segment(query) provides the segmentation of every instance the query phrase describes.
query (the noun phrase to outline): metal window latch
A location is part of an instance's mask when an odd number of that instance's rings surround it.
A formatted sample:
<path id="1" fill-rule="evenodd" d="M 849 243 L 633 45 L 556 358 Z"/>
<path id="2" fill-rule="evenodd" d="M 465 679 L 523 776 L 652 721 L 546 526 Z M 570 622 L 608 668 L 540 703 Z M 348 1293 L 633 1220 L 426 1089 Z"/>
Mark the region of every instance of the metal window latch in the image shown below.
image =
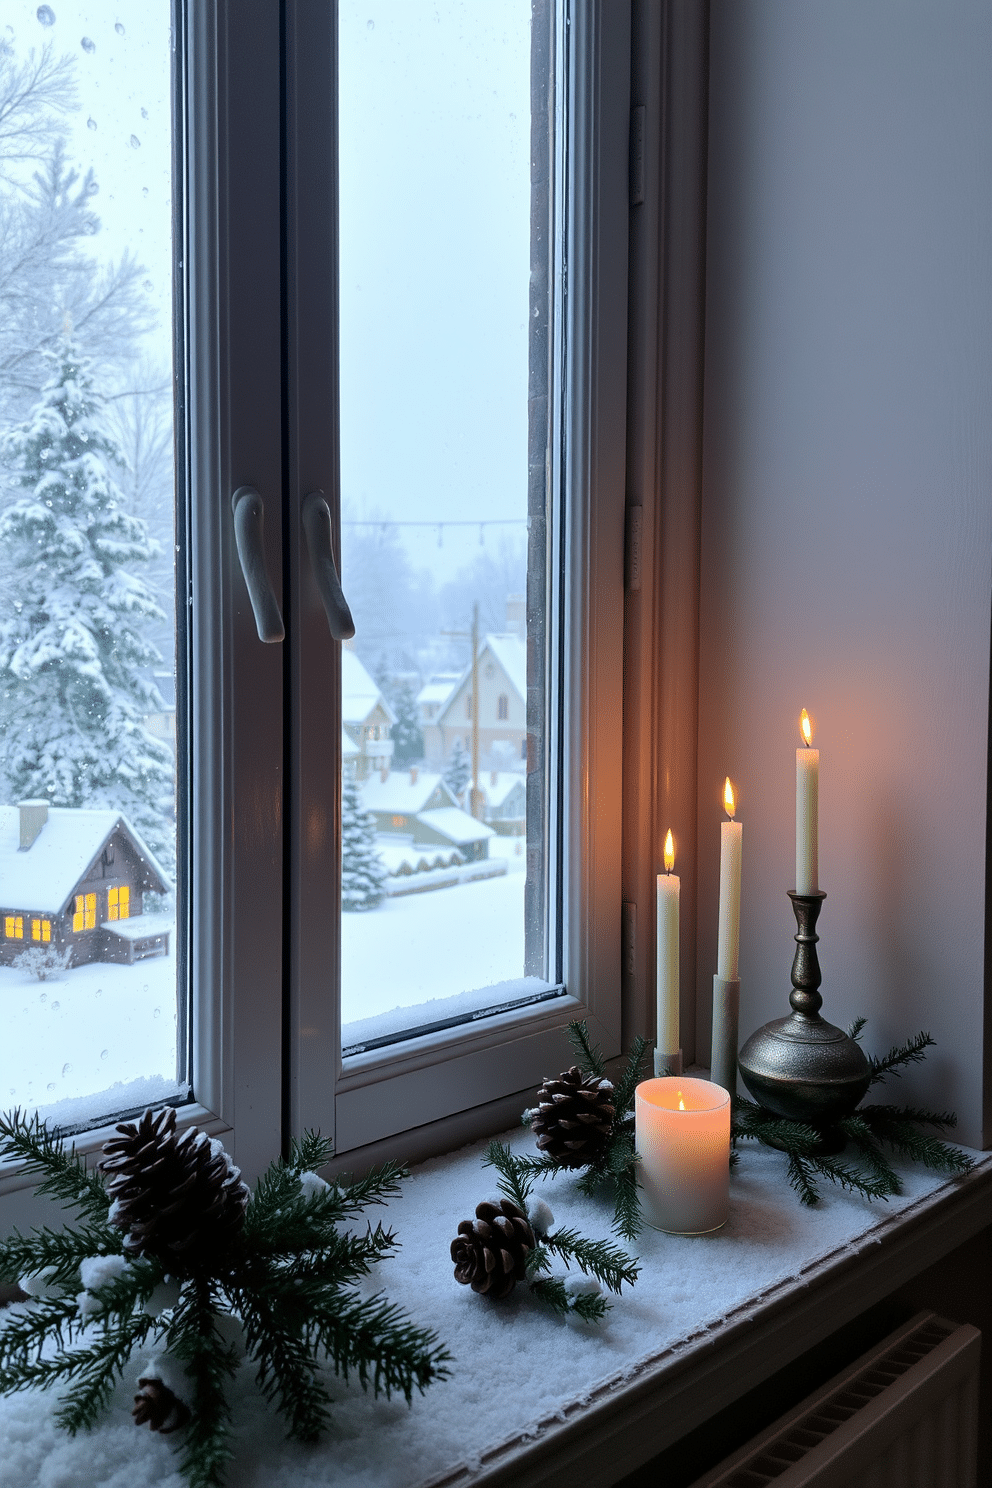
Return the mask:
<path id="1" fill-rule="evenodd" d="M 343 593 L 333 555 L 331 513 L 324 495 L 319 490 L 307 494 L 302 507 L 302 519 L 314 576 L 327 618 L 332 638 L 338 641 L 348 640 L 355 635 L 355 627 L 350 608 Z"/>
<path id="2" fill-rule="evenodd" d="M 264 506 L 260 494 L 253 487 L 243 486 L 237 489 L 232 498 L 236 546 L 260 641 L 267 644 L 281 642 L 285 636 L 285 629 L 277 599 L 266 568 L 263 539 Z"/>

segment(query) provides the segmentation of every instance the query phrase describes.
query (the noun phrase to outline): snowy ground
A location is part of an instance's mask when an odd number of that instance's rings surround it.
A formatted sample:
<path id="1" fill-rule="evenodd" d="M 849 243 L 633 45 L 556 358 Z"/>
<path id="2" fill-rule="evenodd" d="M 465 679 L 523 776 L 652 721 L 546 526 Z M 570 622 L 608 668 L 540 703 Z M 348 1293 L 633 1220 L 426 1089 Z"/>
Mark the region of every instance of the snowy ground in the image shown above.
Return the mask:
<path id="1" fill-rule="evenodd" d="M 490 854 L 507 858 L 507 876 L 406 897 L 388 898 L 378 909 L 365 913 L 345 913 L 342 918 L 342 1024 L 346 1024 L 395 1009 L 453 996 L 472 988 L 483 988 L 522 977 L 524 959 L 524 904 L 525 860 L 523 838 L 495 838 L 490 841 Z"/>
<path id="2" fill-rule="evenodd" d="M 122 1109 L 176 1092 L 176 968 L 174 946 L 170 944 L 170 956 L 149 958 L 132 966 L 96 963 L 69 970 L 42 984 L 14 967 L 0 967 L 0 1005 L 3 1009 L 0 1045 L 0 1110 L 22 1105 L 67 1122 Z M 109 1090 L 112 1096 L 93 1109 L 92 1097 Z M 72 1103 L 66 1111 L 45 1111 L 66 1101 Z"/>
<path id="3" fill-rule="evenodd" d="M 160 1100 L 176 1092 L 176 971 L 174 939 L 171 935 L 170 956 L 150 958 L 132 967 L 102 963 L 75 968 L 41 984 L 15 967 L 0 967 L 0 1110 L 22 1105 L 62 1124 L 97 1118 L 110 1112 Z M 342 1020 L 346 1025 L 400 1008 L 417 1007 L 416 1022 L 445 1017 L 451 1008 L 433 1006 L 426 1015 L 421 1005 L 522 978 L 524 949 L 524 850 L 521 838 L 496 838 L 491 844 L 492 855 L 507 858 L 507 876 L 388 900 L 375 912 L 343 915 Z"/>

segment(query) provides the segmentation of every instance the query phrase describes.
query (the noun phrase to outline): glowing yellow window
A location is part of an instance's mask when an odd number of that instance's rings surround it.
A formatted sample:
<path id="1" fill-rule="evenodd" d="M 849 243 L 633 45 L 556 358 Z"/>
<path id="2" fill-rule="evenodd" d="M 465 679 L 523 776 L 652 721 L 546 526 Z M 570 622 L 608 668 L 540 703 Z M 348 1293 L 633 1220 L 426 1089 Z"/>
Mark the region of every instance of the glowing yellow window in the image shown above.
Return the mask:
<path id="1" fill-rule="evenodd" d="M 36 942 L 49 943 L 51 939 L 51 921 L 46 918 L 33 918 L 31 922 L 31 939 Z"/>
<path id="2" fill-rule="evenodd" d="M 108 893 L 108 917 L 110 921 L 129 919 L 129 885 L 124 885 L 119 887 L 109 888 Z"/>
<path id="3" fill-rule="evenodd" d="M 9 915 L 5 917 L 5 934 L 7 939 L 23 939 L 23 917 Z"/>
<path id="4" fill-rule="evenodd" d="M 79 931 L 93 929 L 96 925 L 96 893 L 74 896 L 73 931 Z"/>

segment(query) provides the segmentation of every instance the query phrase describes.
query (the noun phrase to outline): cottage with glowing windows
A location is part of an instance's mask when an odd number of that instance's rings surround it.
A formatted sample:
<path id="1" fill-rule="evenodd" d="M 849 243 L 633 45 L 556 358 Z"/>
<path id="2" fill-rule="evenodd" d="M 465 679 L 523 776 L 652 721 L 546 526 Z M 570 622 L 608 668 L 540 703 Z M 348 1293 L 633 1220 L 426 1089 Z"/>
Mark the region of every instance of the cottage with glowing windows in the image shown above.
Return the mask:
<path id="1" fill-rule="evenodd" d="M 111 809 L 51 808 L 43 799 L 0 808 L 0 964 L 10 964 L 29 946 L 71 948 L 73 966 L 95 961 L 130 963 L 167 952 L 171 921 L 142 913 L 145 893 L 165 893 L 170 886 L 155 859 L 123 815 Z"/>

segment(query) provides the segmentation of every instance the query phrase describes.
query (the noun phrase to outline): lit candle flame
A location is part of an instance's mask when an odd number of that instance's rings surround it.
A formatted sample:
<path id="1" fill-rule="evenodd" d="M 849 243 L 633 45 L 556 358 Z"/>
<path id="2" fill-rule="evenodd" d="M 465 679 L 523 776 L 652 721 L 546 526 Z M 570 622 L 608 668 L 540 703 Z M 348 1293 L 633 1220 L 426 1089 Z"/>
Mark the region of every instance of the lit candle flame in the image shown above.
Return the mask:
<path id="1" fill-rule="evenodd" d="M 681 1090 L 679 1093 L 679 1110 L 684 1111 L 686 1110 Z"/>
<path id="2" fill-rule="evenodd" d="M 664 849 L 664 865 L 666 872 L 672 872 L 675 860 L 675 852 L 673 836 L 671 829 L 669 829 L 665 840 Z"/>
<path id="3" fill-rule="evenodd" d="M 733 819 L 735 812 L 735 797 L 733 787 L 728 776 L 725 781 L 724 794 L 724 803 L 725 809 L 728 815 Z"/>
<path id="4" fill-rule="evenodd" d="M 801 713 L 800 720 L 800 726 L 805 745 L 808 747 L 811 745 L 812 733 L 812 728 L 809 716 L 807 710 L 804 708 Z"/>

